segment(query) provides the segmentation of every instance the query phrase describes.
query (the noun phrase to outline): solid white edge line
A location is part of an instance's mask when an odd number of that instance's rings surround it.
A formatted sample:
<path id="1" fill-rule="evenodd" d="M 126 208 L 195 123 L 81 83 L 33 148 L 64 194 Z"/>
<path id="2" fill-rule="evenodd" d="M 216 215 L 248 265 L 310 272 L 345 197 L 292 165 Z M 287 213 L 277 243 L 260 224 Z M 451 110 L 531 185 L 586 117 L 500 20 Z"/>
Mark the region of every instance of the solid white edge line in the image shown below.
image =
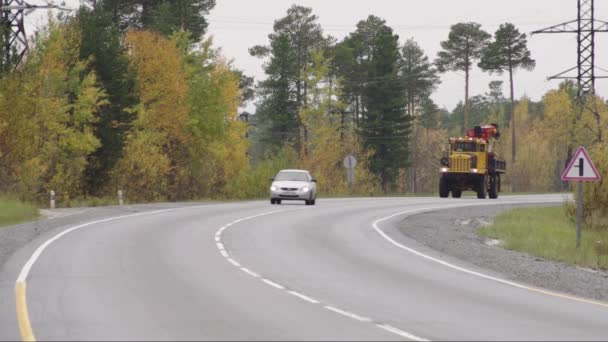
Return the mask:
<path id="1" fill-rule="evenodd" d="M 554 202 L 552 201 L 539 201 L 537 202 L 528 202 L 524 203 L 518 202 L 502 202 L 498 203 L 457 205 L 451 206 L 422 208 L 414 210 L 403 211 L 377 220 L 372 223 L 373 229 L 386 240 L 397 247 L 417 256 L 461 272 L 488 280 L 517 288 L 558 298 L 596 305 L 604 307 L 608 307 L 608 303 L 602 302 L 580 297 L 578 297 L 521 284 L 503 279 L 488 275 L 461 267 L 425 254 L 399 243 L 379 228 L 378 224 L 382 222 L 398 216 L 409 215 L 438 210 L 473 206 L 516 204 L 541 203 Z"/>
<path id="2" fill-rule="evenodd" d="M 229 262 L 236 267 L 240 267 L 240 264 L 235 260 L 231 258 L 227 258 L 228 263 Z"/>
<path id="3" fill-rule="evenodd" d="M 268 279 L 264 278 L 261 279 L 261 280 L 268 285 L 269 285 L 276 288 L 281 290 L 285 290 L 285 287 Z"/>
<path id="4" fill-rule="evenodd" d="M 95 221 L 89 222 L 69 228 L 59 233 L 47 240 L 36 249 L 22 268 L 17 279 L 17 282 L 25 282 L 31 269 L 37 260 L 47 247 L 65 235 L 77 230 L 93 225 L 106 222 L 145 215 L 149 215 L 173 211 L 181 209 L 207 207 L 205 206 L 194 206 L 190 207 L 185 207 L 166 209 L 146 212 L 136 213 L 138 214 L 123 215 Z"/>
<path id="5" fill-rule="evenodd" d="M 288 293 L 299 298 L 312 304 L 318 304 L 321 303 L 317 300 L 302 294 L 292 290 L 291 289 Z"/>
<path id="6" fill-rule="evenodd" d="M 326 305 L 324 308 L 352 319 L 363 322 L 371 322 L 370 318 L 360 316 L 350 312 L 342 310 L 332 306 Z"/>
<path id="7" fill-rule="evenodd" d="M 220 254 L 225 258 L 229 258 L 230 257 L 228 253 L 227 254 L 226 250 L 220 250 Z"/>
<path id="8" fill-rule="evenodd" d="M 244 272 L 256 278 L 260 278 L 261 276 L 258 274 L 252 271 L 247 268 L 243 267 L 239 268 Z"/>
<path id="9" fill-rule="evenodd" d="M 410 340 L 427 342 L 431 340 L 422 338 L 404 331 L 386 324 L 376 324 L 377 327 L 389 332 L 400 336 Z"/>

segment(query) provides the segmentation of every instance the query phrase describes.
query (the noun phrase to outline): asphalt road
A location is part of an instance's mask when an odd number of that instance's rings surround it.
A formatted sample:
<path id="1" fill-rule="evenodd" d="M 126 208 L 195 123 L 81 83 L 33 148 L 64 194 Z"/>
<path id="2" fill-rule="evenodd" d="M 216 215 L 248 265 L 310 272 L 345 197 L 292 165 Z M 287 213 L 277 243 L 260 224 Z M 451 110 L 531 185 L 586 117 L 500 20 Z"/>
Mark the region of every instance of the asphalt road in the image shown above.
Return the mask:
<path id="1" fill-rule="evenodd" d="M 24 266 L 38 247 L 69 227 L 55 230 L 36 239 L 13 255 L 0 274 L 0 339 L 21 339 L 15 307 L 15 283 L 20 273 L 27 286 L 27 308 L 33 333 L 38 340 L 405 340 L 413 339 L 446 340 L 605 340 L 608 335 L 608 305 L 545 291 L 505 280 L 502 275 L 439 254 L 402 235 L 395 224 L 415 212 L 456 206 L 563 201 L 562 196 L 504 196 L 498 200 L 414 198 L 320 199 L 314 208 L 298 203 L 277 206 L 264 202 L 252 202 L 206 205 L 144 214 L 96 223 L 73 230 L 48 244 L 24 276 Z"/>

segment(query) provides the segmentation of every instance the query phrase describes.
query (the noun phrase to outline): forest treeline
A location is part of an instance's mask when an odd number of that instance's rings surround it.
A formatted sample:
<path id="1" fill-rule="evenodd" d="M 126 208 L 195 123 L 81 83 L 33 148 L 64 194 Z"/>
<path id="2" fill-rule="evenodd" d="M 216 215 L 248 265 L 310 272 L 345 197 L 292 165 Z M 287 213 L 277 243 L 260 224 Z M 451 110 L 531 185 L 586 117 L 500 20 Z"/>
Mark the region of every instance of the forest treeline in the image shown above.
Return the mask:
<path id="1" fill-rule="evenodd" d="M 59 201 L 90 197 L 112 197 L 121 188 L 129 201 L 186 200 L 205 198 L 253 198 L 267 195 L 268 178 L 284 167 L 308 168 L 318 178 L 320 191 L 325 195 L 369 195 L 437 192 L 439 160 L 449 136 L 461 135 L 468 126 L 496 122 L 503 132 L 496 151 L 507 160 L 508 171 L 503 183 L 505 190 L 542 192 L 570 190 L 559 178 L 570 153 L 579 145 L 586 145 L 603 174 L 608 171 L 608 106 L 605 99 L 592 95 L 578 102 L 576 84 L 565 81 L 536 102 L 526 97 L 514 98 L 518 72 L 530 71 L 536 66 L 525 35 L 508 22 L 489 34 L 478 23 L 454 23 L 437 56 L 428 56 L 413 38 L 401 39 L 383 19 L 372 15 L 361 20 L 353 31 L 341 40 L 326 34 L 311 8 L 293 5 L 282 18 L 276 20 L 266 45 L 248 46 L 251 54 L 262 59 L 266 79 L 257 82 L 234 67 L 207 33 L 207 16 L 214 6 L 215 0 L 92 0 L 73 15 L 50 18 L 48 25 L 33 36 L 27 56 L 19 67 L 3 74 L 0 89 L 0 191 L 35 201 L 45 200 L 50 190 L 55 190 Z M 463 72 L 463 101 L 452 110 L 437 107 L 431 97 L 440 83 L 441 73 Z M 585 193 L 589 216 L 608 217 L 608 182 L 588 184 Z M 491 81 L 486 92 L 469 96 L 470 73 L 474 68 L 508 77 L 509 82 Z M 346 154 L 354 154 L 358 160 L 354 187 L 349 188 L 342 160 Z M 257 124 L 254 128 L 239 119 L 239 108 L 255 100 Z"/>

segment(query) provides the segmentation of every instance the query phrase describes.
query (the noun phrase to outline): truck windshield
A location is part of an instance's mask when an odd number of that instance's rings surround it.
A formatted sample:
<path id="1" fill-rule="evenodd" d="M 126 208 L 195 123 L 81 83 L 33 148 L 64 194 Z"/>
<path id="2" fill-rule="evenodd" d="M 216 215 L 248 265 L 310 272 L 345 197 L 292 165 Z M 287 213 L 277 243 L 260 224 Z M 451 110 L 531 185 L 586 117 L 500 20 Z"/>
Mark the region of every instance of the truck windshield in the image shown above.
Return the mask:
<path id="1" fill-rule="evenodd" d="M 476 144 L 472 142 L 457 142 L 453 144 L 453 151 L 458 152 L 475 152 L 477 151 L 476 146 Z"/>

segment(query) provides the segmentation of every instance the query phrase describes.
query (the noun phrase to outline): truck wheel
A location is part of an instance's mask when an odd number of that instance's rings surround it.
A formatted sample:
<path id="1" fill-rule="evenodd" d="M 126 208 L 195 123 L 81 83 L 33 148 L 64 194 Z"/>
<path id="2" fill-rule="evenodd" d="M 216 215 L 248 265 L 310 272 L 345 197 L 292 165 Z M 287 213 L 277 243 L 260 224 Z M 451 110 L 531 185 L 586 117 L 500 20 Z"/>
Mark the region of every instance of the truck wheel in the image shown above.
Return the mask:
<path id="1" fill-rule="evenodd" d="M 449 195 L 449 185 L 447 180 L 443 175 L 440 179 L 439 184 L 439 192 L 440 198 L 447 198 Z"/>
<path id="2" fill-rule="evenodd" d="M 486 197 L 487 178 L 488 177 L 484 175 L 478 180 L 477 189 L 477 197 L 480 199 L 485 199 Z"/>
<path id="3" fill-rule="evenodd" d="M 489 198 L 492 199 L 497 199 L 498 197 L 498 180 L 496 175 L 492 175 L 491 177 L 490 175 L 489 190 Z"/>
<path id="4" fill-rule="evenodd" d="M 452 192 L 452 197 L 455 198 L 461 198 L 462 194 L 462 190 L 458 189 L 453 189 Z"/>

